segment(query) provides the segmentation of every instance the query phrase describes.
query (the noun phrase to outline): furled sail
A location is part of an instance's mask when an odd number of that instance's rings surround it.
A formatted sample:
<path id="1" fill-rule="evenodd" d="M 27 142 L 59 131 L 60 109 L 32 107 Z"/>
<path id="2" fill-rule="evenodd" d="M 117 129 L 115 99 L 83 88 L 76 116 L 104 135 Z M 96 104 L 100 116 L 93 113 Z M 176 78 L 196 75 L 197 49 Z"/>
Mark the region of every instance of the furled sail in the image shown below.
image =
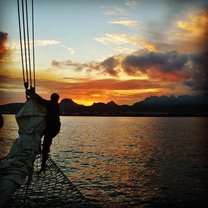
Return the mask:
<path id="1" fill-rule="evenodd" d="M 16 118 L 19 128 L 19 137 L 14 142 L 10 150 L 6 160 L 0 164 L 0 207 L 5 205 L 10 198 L 18 187 L 25 181 L 26 177 L 32 173 L 33 168 L 33 164 L 38 153 L 40 148 L 41 140 L 45 126 L 45 121 L 46 109 L 34 101 L 28 100 L 25 104 L 23 108 L 16 114 Z"/>

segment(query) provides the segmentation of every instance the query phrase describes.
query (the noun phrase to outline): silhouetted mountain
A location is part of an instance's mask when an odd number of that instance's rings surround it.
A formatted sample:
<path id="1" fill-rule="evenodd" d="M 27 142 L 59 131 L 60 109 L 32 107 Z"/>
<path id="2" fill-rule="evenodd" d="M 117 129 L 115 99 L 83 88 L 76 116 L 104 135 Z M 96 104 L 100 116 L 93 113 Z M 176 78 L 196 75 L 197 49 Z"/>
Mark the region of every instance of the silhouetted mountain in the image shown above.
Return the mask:
<path id="1" fill-rule="evenodd" d="M 71 114 L 71 113 L 84 111 L 85 106 L 84 105 L 80 105 L 76 103 L 71 99 L 66 99 L 68 98 L 61 100 L 60 104 L 59 102 L 60 110 L 61 114 L 65 115 L 67 114 Z"/>
<path id="2" fill-rule="evenodd" d="M 5 113 L 15 114 L 23 107 L 24 103 L 12 103 L 10 104 L 0 105 L 0 113 L 6 114 Z"/>
<path id="3" fill-rule="evenodd" d="M 156 97 L 158 96 L 153 96 L 149 97 L 142 101 L 136 103 L 131 107 L 139 107 L 156 106 L 178 106 L 185 105 L 192 106 L 199 105 L 203 105 L 207 104 L 208 97 L 206 96 L 195 96 L 183 95 L 178 97 L 172 96 L 168 97 L 166 96 Z"/>
<path id="4" fill-rule="evenodd" d="M 206 96 L 192 96 L 185 95 L 181 96 L 177 96 L 179 97 L 172 96 L 168 97 L 166 96 L 156 97 L 158 96 L 153 96 L 149 97 L 142 101 L 138 102 L 133 105 L 132 106 L 132 110 L 135 112 L 166 112 L 170 114 L 195 114 L 199 113 L 199 114 L 203 113 L 208 112 L 207 106 L 208 102 L 208 97 Z"/>
<path id="5" fill-rule="evenodd" d="M 71 99 L 64 99 L 59 103 L 61 115 L 96 115 L 100 116 L 104 115 L 111 116 L 166 116 L 180 115 L 182 116 L 191 115 L 208 115 L 208 95 L 200 96 L 195 96 L 183 95 L 177 97 L 173 96 L 167 97 L 169 96 L 160 96 L 162 97 L 154 96 L 148 97 L 142 101 L 136 103 L 131 106 L 127 105 L 118 105 L 113 101 L 111 101 L 106 104 L 101 102 L 93 103 L 93 105 L 89 106 L 80 105 L 76 103 Z M 23 105 L 23 103 L 14 103 L 12 104 L 0 105 L 0 113 L 16 113 Z"/>
<path id="6" fill-rule="evenodd" d="M 93 105 L 91 106 L 89 106 L 90 111 L 93 112 L 99 112 L 103 113 L 108 112 L 118 111 L 118 106 L 114 101 L 110 101 L 112 102 L 108 102 L 107 104 L 101 102 L 97 103 L 93 103 Z"/>
<path id="7" fill-rule="evenodd" d="M 107 105 L 113 107 L 117 107 L 118 105 L 113 101 L 111 101 L 107 103 Z"/>

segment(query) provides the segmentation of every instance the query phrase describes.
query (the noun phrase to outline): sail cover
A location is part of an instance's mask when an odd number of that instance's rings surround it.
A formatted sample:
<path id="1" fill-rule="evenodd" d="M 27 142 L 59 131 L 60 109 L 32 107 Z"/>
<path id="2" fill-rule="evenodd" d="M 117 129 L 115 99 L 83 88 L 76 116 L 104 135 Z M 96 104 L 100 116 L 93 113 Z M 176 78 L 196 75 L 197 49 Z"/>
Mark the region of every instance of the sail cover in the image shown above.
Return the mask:
<path id="1" fill-rule="evenodd" d="M 16 120 L 18 124 L 19 128 L 19 138 L 15 139 L 15 140 L 9 152 L 5 161 L 0 164 L 0 207 L 3 207 L 8 201 L 11 197 L 15 191 L 25 180 L 32 172 L 33 168 L 33 164 L 38 153 L 40 148 L 41 140 L 45 126 L 46 109 L 42 106 L 36 102 L 32 100 L 28 100 L 20 111 L 16 115 Z"/>

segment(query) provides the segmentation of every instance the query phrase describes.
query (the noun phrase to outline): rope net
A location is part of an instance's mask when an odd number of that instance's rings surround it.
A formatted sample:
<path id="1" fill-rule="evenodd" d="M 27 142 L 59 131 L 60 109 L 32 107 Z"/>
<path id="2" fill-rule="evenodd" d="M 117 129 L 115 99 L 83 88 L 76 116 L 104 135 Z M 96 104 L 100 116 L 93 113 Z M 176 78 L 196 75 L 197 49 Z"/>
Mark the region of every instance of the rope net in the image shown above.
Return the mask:
<path id="1" fill-rule="evenodd" d="M 36 159 L 34 164 L 34 168 L 31 181 L 28 188 L 27 179 L 25 182 L 14 194 L 11 200 L 9 207 L 12 208 L 22 208 L 20 207 L 29 208 L 39 208 L 43 207 L 58 208 L 93 208 L 98 207 L 89 203 L 89 202 L 76 187 L 67 177 L 60 169 L 50 157 L 47 161 L 47 166 L 45 172 L 38 173 L 40 169 L 41 163 L 41 157 L 39 154 Z"/>

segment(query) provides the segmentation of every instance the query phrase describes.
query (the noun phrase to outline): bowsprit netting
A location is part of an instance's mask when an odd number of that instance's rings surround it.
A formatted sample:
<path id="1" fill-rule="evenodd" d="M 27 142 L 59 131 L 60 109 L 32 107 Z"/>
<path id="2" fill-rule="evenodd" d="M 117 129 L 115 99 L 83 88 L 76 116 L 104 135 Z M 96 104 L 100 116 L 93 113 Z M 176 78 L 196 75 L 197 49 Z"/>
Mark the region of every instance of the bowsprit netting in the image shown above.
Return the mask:
<path id="1" fill-rule="evenodd" d="M 47 167 L 45 172 L 37 173 L 41 165 L 41 157 L 42 156 L 38 155 L 34 164 L 34 169 L 31 182 L 28 188 L 27 181 L 16 191 L 11 200 L 10 208 L 32 207 L 37 208 L 45 207 L 56 208 L 95 208 L 95 206 L 90 203 L 67 177 L 60 169 L 50 157 L 47 162 Z"/>
<path id="2" fill-rule="evenodd" d="M 30 4 L 28 4 L 28 0 L 17 0 L 18 17 L 19 29 L 20 42 L 21 56 L 22 70 L 24 87 L 27 89 L 29 88 L 34 90 L 35 92 L 35 54 L 34 33 L 34 7 L 33 0 L 29 1 Z M 28 5 L 29 5 L 31 9 L 31 10 L 30 14 L 28 11 Z M 29 22 L 31 22 L 31 24 L 32 28 L 30 30 L 29 26 Z M 31 50 L 31 46 L 32 44 L 32 48 Z M 32 37 L 32 38 L 29 37 L 33 36 Z"/>

